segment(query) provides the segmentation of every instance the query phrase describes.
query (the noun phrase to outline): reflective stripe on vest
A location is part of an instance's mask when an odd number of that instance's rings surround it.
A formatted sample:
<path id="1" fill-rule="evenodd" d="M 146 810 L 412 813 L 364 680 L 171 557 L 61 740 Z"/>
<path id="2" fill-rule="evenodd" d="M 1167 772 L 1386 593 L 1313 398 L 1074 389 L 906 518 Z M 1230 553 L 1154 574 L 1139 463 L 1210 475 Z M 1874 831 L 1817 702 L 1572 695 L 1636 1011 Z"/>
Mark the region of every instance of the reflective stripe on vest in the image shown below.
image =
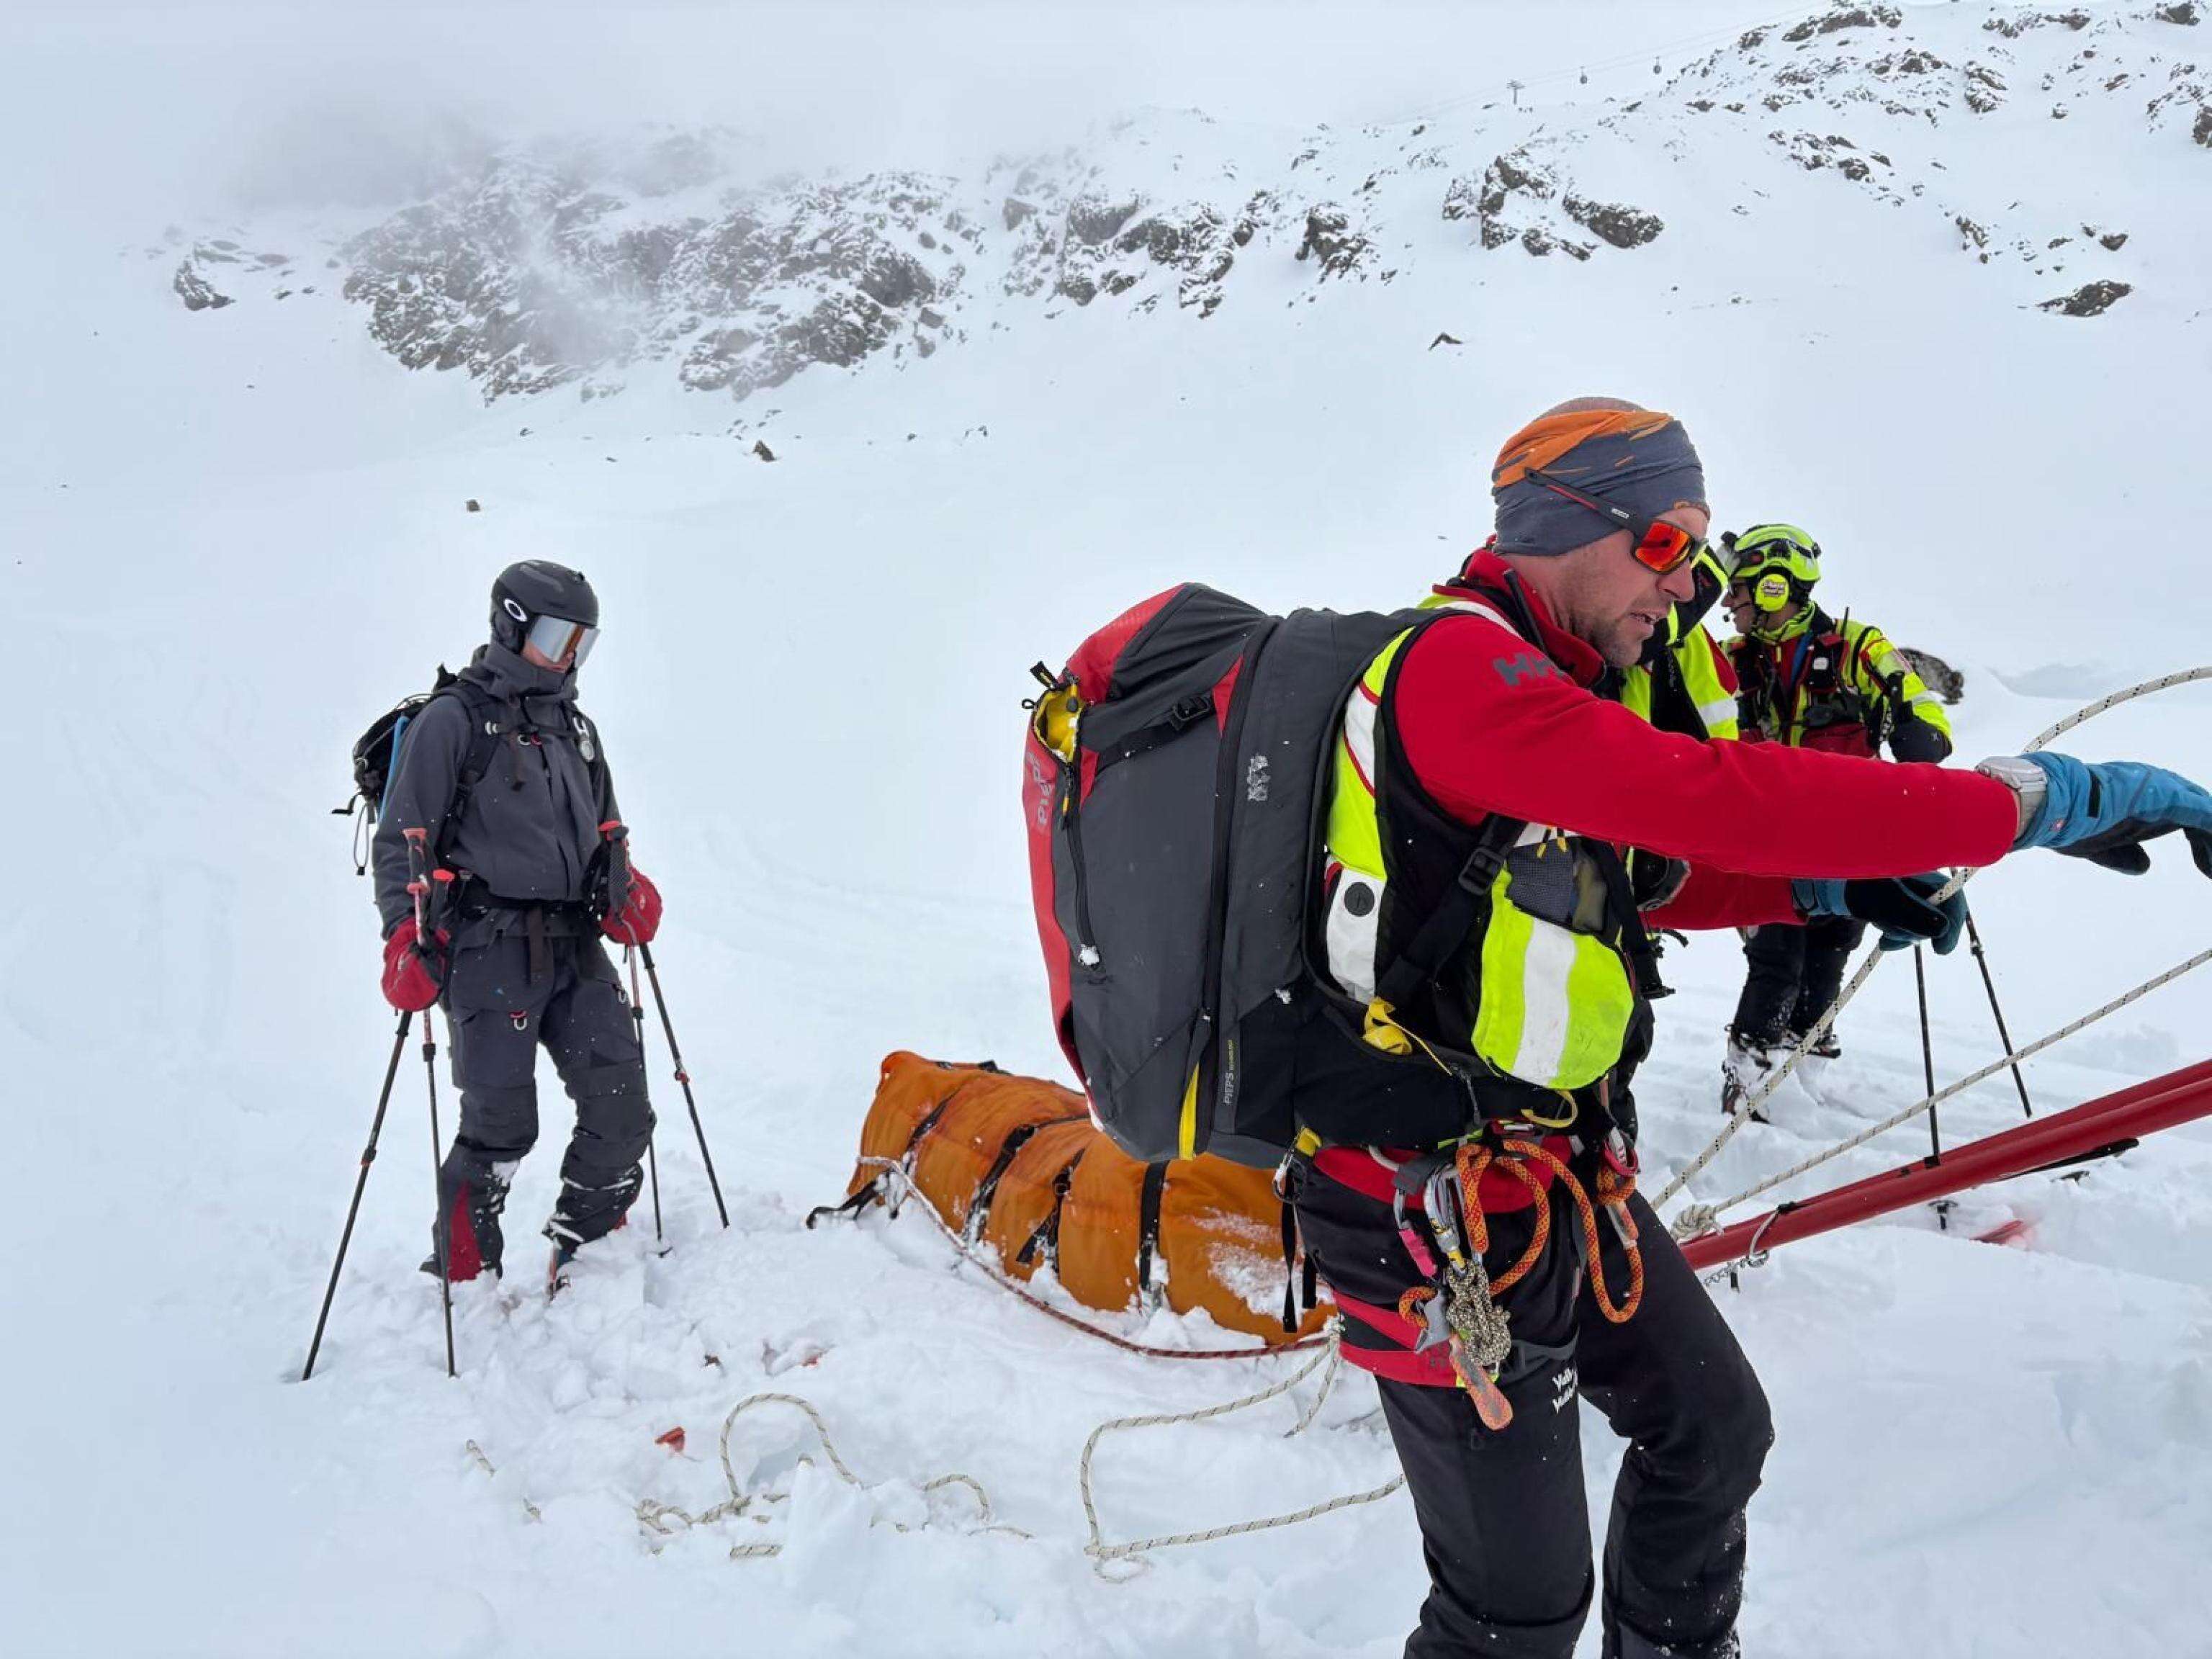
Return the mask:
<path id="1" fill-rule="evenodd" d="M 1516 863 L 1525 869 L 1528 854 L 1519 849 L 1492 887 L 1492 909 L 1481 945 L 1481 995 L 1471 1041 L 1474 1052 L 1504 1073 L 1547 1088 L 1571 1091 L 1594 1082 L 1619 1061 L 1634 1007 L 1633 992 L 1620 953 L 1597 937 L 1559 925 L 1516 902 Z M 1561 837 L 1538 844 L 1533 857 L 1575 860 L 1573 843 Z"/>
<path id="2" fill-rule="evenodd" d="M 1683 673 L 1684 684 L 1710 738 L 1735 740 L 1740 734 L 1738 706 L 1735 694 L 1722 679 L 1716 644 L 1701 624 L 1692 629 L 1674 648 Z"/>

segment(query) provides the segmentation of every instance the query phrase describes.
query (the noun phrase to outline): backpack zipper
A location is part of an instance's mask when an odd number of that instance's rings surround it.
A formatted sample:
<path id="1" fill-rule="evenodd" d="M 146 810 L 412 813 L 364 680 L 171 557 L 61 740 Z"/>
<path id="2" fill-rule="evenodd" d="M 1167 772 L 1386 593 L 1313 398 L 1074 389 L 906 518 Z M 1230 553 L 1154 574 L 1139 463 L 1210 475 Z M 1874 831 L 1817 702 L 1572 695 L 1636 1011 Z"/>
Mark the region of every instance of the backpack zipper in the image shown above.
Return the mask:
<path id="1" fill-rule="evenodd" d="M 1066 836 L 1074 885 L 1078 933 L 1076 962 L 1089 972 L 1097 974 L 1101 964 L 1089 908 L 1081 837 L 1079 799 L 1080 778 L 1079 765 L 1062 763 L 1063 801 L 1062 821 Z"/>

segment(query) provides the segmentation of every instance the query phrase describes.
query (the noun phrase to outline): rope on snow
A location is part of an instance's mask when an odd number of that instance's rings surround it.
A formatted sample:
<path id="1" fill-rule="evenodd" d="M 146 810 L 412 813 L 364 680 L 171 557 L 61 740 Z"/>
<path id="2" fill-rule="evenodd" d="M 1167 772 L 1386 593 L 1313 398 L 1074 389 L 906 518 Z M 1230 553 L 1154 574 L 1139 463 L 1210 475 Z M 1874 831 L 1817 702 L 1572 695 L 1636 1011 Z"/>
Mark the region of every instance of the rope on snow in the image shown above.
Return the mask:
<path id="1" fill-rule="evenodd" d="M 738 1416 L 757 1407 L 770 1404 L 790 1405 L 804 1413 L 814 1428 L 830 1469 L 843 1483 L 865 1491 L 866 1486 L 842 1459 L 818 1410 L 802 1396 L 770 1391 L 750 1395 L 733 1407 L 723 1421 L 717 1449 L 730 1497 L 696 1516 L 674 1505 L 651 1499 L 640 1500 L 635 1510 L 641 1525 L 664 1537 L 730 1517 L 746 1516 L 761 1524 L 769 1524 L 768 1516 L 750 1513 L 752 1507 L 786 1501 L 787 1493 L 746 1493 L 735 1474 L 730 1454 L 730 1436 Z M 1028 1539 L 1032 1534 L 994 1521 L 989 1498 L 981 1485 L 966 1474 L 956 1472 L 937 1477 L 919 1487 L 925 1500 L 934 1491 L 958 1486 L 972 1493 L 977 1504 L 979 1530 Z M 733 1544 L 729 1552 L 732 1559 L 767 1559 L 781 1553 L 781 1542 Z M 893 1521 L 892 1529 L 905 1534 L 917 1528 Z M 812 1459 L 802 1456 L 798 1462 L 809 1465 Z"/>
<path id="2" fill-rule="evenodd" d="M 1110 1432 L 1198 1423 L 1235 1413 L 1283 1395 L 1317 1369 L 1325 1367 L 1317 1395 L 1284 1437 L 1293 1437 L 1312 1425 L 1341 1370 L 1340 1316 L 1332 1316 L 1324 1333 L 1325 1350 L 1294 1373 L 1266 1389 L 1233 1401 L 1181 1413 L 1156 1413 L 1112 1419 L 1097 1425 L 1086 1441 L 1079 1461 L 1079 1484 L 1090 1534 L 1085 1550 L 1099 1576 L 1119 1583 L 1149 1566 L 1148 1552 L 1199 1544 L 1298 1524 L 1340 1510 L 1376 1502 L 1393 1494 L 1405 1484 L 1402 1474 L 1369 1491 L 1340 1496 L 1295 1511 L 1206 1529 L 1109 1544 L 1103 1540 L 1095 1498 L 1093 1462 L 1099 1442 Z M 1123 1574 L 1114 1571 L 1118 1562 L 1133 1570 Z"/>

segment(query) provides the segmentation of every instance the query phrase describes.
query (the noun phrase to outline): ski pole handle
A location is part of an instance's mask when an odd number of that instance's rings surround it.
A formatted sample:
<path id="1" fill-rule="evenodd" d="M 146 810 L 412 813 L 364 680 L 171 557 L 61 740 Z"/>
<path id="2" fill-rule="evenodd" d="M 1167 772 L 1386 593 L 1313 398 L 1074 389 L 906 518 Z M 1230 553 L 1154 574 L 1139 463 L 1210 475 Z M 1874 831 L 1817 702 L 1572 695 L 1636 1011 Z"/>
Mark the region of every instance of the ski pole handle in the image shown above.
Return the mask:
<path id="1" fill-rule="evenodd" d="M 416 945 L 418 951 L 423 950 L 428 943 L 427 829 L 411 828 L 403 831 L 406 842 L 409 872 L 407 890 L 412 898 L 416 931 Z"/>
<path id="2" fill-rule="evenodd" d="M 605 842 L 607 886 L 605 915 L 610 921 L 621 916 L 627 906 L 632 884 L 627 826 L 617 820 L 610 820 L 599 826 Z"/>
<path id="3" fill-rule="evenodd" d="M 442 900 L 442 887 L 434 890 L 432 883 L 450 884 L 454 878 L 449 870 L 429 868 L 426 828 L 412 828 L 403 830 L 408 849 L 409 878 L 406 890 L 413 900 L 416 932 L 416 950 L 427 958 L 433 950 L 432 893 L 438 890 Z"/>

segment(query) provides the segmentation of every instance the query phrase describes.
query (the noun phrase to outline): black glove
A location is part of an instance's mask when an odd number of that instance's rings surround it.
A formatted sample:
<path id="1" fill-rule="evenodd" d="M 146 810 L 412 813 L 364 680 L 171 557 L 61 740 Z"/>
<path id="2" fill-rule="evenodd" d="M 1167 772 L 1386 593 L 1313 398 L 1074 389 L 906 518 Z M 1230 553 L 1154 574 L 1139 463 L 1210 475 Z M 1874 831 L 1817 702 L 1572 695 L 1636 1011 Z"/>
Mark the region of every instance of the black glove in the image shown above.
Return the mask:
<path id="1" fill-rule="evenodd" d="M 1906 714 L 1900 714 L 1888 739 L 1893 754 L 1900 762 L 1940 763 L 1949 756 L 1954 747 L 1950 739 L 1933 725 Z"/>
<path id="2" fill-rule="evenodd" d="M 1881 950 L 1894 950 L 1924 940 L 1932 943 L 1937 954 L 1948 954 L 1956 946 L 1967 919 L 1967 907 L 1961 893 L 1954 893 L 1937 904 L 1932 897 L 1947 884 L 1948 878 L 1938 872 L 1892 878 L 1799 879 L 1793 883 L 1793 896 L 1801 916 L 1807 921 L 1844 917 L 1869 922 L 1879 930 Z"/>

